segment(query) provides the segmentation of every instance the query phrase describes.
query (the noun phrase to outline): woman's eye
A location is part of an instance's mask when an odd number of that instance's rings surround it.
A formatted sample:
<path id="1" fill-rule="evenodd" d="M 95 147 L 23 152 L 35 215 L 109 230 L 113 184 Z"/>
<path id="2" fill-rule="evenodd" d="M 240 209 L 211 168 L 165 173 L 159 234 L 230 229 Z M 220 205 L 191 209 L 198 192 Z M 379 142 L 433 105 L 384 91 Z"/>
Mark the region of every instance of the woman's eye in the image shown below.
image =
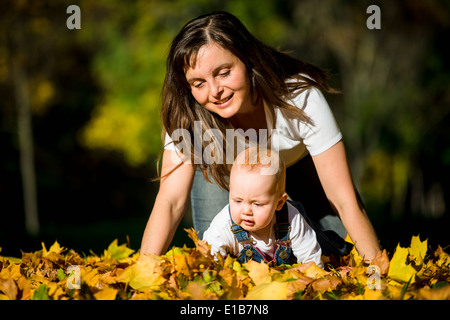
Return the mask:
<path id="1" fill-rule="evenodd" d="M 220 76 L 224 77 L 229 75 L 230 74 L 230 70 L 223 72 L 219 74 Z"/>
<path id="2" fill-rule="evenodd" d="M 192 85 L 196 88 L 200 88 L 203 84 L 203 82 L 196 82 Z"/>

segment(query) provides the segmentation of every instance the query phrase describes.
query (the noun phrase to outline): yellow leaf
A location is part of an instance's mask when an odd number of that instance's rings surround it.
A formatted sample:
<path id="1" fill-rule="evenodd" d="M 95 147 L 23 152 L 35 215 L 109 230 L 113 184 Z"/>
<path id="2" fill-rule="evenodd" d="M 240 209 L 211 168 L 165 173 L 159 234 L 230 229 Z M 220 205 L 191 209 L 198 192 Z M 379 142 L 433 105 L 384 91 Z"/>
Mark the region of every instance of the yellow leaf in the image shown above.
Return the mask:
<path id="1" fill-rule="evenodd" d="M 411 265 L 407 264 L 407 259 L 409 251 L 407 248 L 403 248 L 398 245 L 392 258 L 390 264 L 388 273 L 388 277 L 396 281 L 405 282 L 411 281 L 411 283 L 415 283 L 415 277 L 416 271 Z"/>
<path id="2" fill-rule="evenodd" d="M 415 262 L 417 266 L 418 265 L 422 264 L 422 263 L 427 251 L 427 238 L 425 241 L 421 242 L 419 236 L 413 236 L 411 240 L 411 245 L 409 250 L 410 256 Z"/>
<path id="3" fill-rule="evenodd" d="M 249 271 L 249 275 L 257 287 L 260 284 L 267 283 L 272 281 L 269 270 L 269 266 L 267 264 L 258 262 L 251 260 L 245 264 L 245 268 Z"/>
<path id="4" fill-rule="evenodd" d="M 245 299 L 250 300 L 282 300 L 287 298 L 288 290 L 288 282 L 269 282 L 271 283 L 265 282 L 267 283 L 262 283 L 252 288 L 248 293 Z"/>
<path id="5" fill-rule="evenodd" d="M 402 299 L 403 300 L 408 300 L 413 297 L 411 292 L 407 290 L 408 291 L 404 292 L 403 286 L 390 285 L 392 284 L 390 283 L 388 294 L 389 299 L 396 300 Z"/>
<path id="6" fill-rule="evenodd" d="M 191 275 L 191 270 L 189 266 L 189 260 L 188 262 L 189 255 L 181 254 L 177 254 L 172 257 L 173 264 L 175 271 L 186 276 L 186 277 L 190 277 Z"/>
<path id="7" fill-rule="evenodd" d="M 111 258 L 119 260 L 126 258 L 131 255 L 134 251 L 134 250 L 129 248 L 124 244 L 119 246 L 117 245 L 118 241 L 116 238 L 109 246 L 107 250 L 104 251 L 104 258 Z"/>
<path id="8" fill-rule="evenodd" d="M 313 264 L 305 271 L 305 275 L 310 278 L 314 279 L 318 279 L 323 277 L 327 275 L 328 273 L 324 270 L 316 265 L 317 264 Z"/>
<path id="9" fill-rule="evenodd" d="M 41 243 L 43 252 L 43 257 L 45 257 L 51 253 L 61 254 L 65 249 L 64 247 L 60 247 L 59 243 L 56 240 L 53 245 L 52 245 L 48 251 L 47 250 L 45 246 L 44 242 Z"/>
<path id="10" fill-rule="evenodd" d="M 348 233 L 347 234 L 345 240 L 345 241 L 350 243 L 353 244 L 354 244 L 354 243 Z"/>
<path id="11" fill-rule="evenodd" d="M 8 267 L 8 268 L 10 272 L 10 278 L 16 281 L 22 276 L 20 269 L 20 264 L 13 264 Z"/>
<path id="12" fill-rule="evenodd" d="M 374 290 L 366 288 L 363 295 L 364 300 L 384 300 L 386 299 L 381 292 L 381 290 Z"/>
<path id="13" fill-rule="evenodd" d="M 443 250 L 441 246 L 438 246 L 438 248 L 435 252 L 434 254 L 438 259 L 438 261 L 436 263 L 437 266 L 441 268 L 443 268 L 447 267 L 450 263 L 450 255 L 449 255 Z"/>
<path id="14" fill-rule="evenodd" d="M 357 296 L 354 292 L 349 293 L 345 294 L 340 297 L 340 300 L 362 300 L 364 299 L 362 294 L 358 294 Z"/>
<path id="15" fill-rule="evenodd" d="M 418 297 L 419 299 L 428 300 L 450 300 L 450 285 L 447 284 L 447 285 L 441 288 L 432 289 L 428 288 L 421 288 L 418 293 Z"/>
<path id="16" fill-rule="evenodd" d="M 81 272 L 80 277 L 81 277 L 81 281 L 85 283 L 89 286 L 91 287 L 95 287 L 97 285 L 99 278 L 98 270 L 95 268 L 89 267 L 85 267 L 87 268 L 81 268 Z"/>
<path id="17" fill-rule="evenodd" d="M 156 288 L 167 280 L 163 276 L 163 274 L 161 266 L 161 262 L 156 255 L 143 255 L 136 263 L 126 268 L 124 272 L 120 276 L 116 277 L 119 282 L 129 283 L 132 288 L 138 290 L 152 289 Z"/>
<path id="18" fill-rule="evenodd" d="M 203 256 L 208 257 L 212 257 L 211 252 L 211 245 L 210 245 L 204 241 L 199 239 L 198 236 L 198 232 L 197 232 L 192 228 L 188 229 L 184 229 L 188 234 L 188 236 L 192 239 L 195 244 L 197 249 Z"/>
<path id="19" fill-rule="evenodd" d="M 350 254 L 350 266 L 355 267 L 363 265 L 364 262 L 363 259 L 358 252 L 356 248 L 356 246 L 354 246 L 351 251 Z"/>
<path id="20" fill-rule="evenodd" d="M 98 300 L 115 300 L 118 290 L 110 287 L 107 287 L 94 294 L 94 297 Z"/>

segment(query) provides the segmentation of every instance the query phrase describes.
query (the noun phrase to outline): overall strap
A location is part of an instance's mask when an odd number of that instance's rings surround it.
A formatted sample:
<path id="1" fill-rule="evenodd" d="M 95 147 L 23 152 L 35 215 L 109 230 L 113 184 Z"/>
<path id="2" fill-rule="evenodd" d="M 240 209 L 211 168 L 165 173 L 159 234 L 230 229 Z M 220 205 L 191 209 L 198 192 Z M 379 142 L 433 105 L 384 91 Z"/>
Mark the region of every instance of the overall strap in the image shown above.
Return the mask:
<path id="1" fill-rule="evenodd" d="M 277 248 L 275 254 L 275 261 L 276 265 L 290 264 L 293 253 L 292 249 L 290 245 L 289 233 L 291 229 L 289 222 L 288 209 L 288 205 L 286 201 L 281 210 L 276 212 L 276 222 L 274 226 L 274 230 L 276 239 Z"/>
<path id="2" fill-rule="evenodd" d="M 232 224 L 230 228 L 238 242 L 242 244 L 243 248 L 238 254 L 236 258 L 240 263 L 244 263 L 250 260 L 254 260 L 259 262 L 265 259 L 260 252 L 254 246 L 253 248 L 252 240 L 249 236 L 248 232 L 241 227 L 233 221 L 229 210 L 230 219 Z"/>
<path id="3" fill-rule="evenodd" d="M 277 241 L 281 242 L 281 241 L 285 242 L 289 240 L 289 233 L 291 229 L 289 222 L 288 215 L 288 206 L 286 201 L 281 210 L 277 211 L 276 212 L 276 222 L 274 226 L 275 237 Z"/>
<path id="4" fill-rule="evenodd" d="M 247 231 L 234 222 L 231 216 L 230 210 L 228 207 L 231 221 L 231 225 L 232 224 L 230 228 L 237 240 L 239 242 L 243 243 L 247 243 L 251 241 L 251 239 L 250 239 Z"/>

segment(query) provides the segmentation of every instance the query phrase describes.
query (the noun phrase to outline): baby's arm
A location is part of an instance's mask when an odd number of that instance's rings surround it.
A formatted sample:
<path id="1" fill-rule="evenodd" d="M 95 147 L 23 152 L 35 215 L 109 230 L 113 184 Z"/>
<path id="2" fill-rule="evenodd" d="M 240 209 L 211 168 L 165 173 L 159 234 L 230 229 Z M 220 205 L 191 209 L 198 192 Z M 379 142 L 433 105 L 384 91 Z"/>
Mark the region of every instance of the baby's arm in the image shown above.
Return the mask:
<path id="1" fill-rule="evenodd" d="M 307 223 L 301 214 L 297 212 L 293 218 L 291 222 L 291 230 L 290 234 L 291 238 L 291 246 L 294 254 L 297 258 L 298 263 L 305 263 L 310 261 L 314 261 L 319 267 L 323 268 L 323 263 L 321 259 L 322 252 L 314 231 Z"/>
<path id="2" fill-rule="evenodd" d="M 230 229 L 230 222 L 228 218 L 228 207 L 225 207 L 213 220 L 210 225 L 208 229 L 204 232 L 203 237 L 204 241 L 211 245 L 211 254 L 215 256 L 219 253 L 224 257 L 230 252 L 234 252 L 235 243 L 233 234 Z"/>

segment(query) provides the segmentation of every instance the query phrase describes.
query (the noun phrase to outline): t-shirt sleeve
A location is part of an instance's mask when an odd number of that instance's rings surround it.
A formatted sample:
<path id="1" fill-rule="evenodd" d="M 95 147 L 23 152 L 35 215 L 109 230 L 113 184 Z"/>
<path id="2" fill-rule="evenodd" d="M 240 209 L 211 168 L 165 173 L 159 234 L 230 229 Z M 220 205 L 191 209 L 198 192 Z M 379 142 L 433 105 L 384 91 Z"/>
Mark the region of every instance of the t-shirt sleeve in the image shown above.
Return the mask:
<path id="1" fill-rule="evenodd" d="M 172 139 L 166 130 L 164 141 L 164 149 L 167 150 L 177 151 L 177 150 L 174 143 Z"/>
<path id="2" fill-rule="evenodd" d="M 299 130 L 304 143 L 311 156 L 314 156 L 326 151 L 342 139 L 342 134 L 328 103 L 320 90 L 316 88 L 312 88 L 300 94 L 293 101 L 295 105 L 302 109 L 312 121 L 312 124 L 306 123 L 302 121 L 299 122 Z M 306 104 L 304 104 L 305 99 L 307 99 Z"/>
<path id="3" fill-rule="evenodd" d="M 289 214 L 292 218 L 291 223 L 291 231 L 290 235 L 292 250 L 297 259 L 297 263 L 305 263 L 310 261 L 314 261 L 319 267 L 323 268 L 323 263 L 321 259 L 322 252 L 320 245 L 317 240 L 316 235 L 314 231 L 309 225 L 300 213 L 293 207 L 289 207 Z"/>
<path id="4" fill-rule="evenodd" d="M 234 252 L 235 243 L 230 229 L 231 223 L 229 218 L 228 209 L 228 204 L 222 211 L 218 213 L 212 221 L 208 229 L 204 232 L 203 236 L 203 240 L 211 245 L 211 254 L 215 256 L 218 252 L 224 257 L 230 252 Z"/>

